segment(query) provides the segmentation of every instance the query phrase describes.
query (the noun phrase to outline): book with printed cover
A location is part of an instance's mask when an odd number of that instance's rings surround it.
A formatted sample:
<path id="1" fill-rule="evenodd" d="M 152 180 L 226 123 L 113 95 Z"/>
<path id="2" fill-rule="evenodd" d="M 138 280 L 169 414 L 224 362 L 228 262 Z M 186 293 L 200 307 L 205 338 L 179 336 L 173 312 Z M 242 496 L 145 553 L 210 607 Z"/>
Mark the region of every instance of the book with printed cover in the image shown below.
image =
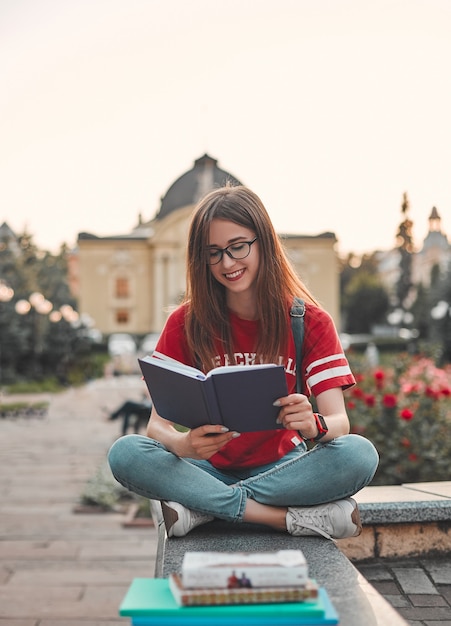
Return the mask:
<path id="1" fill-rule="evenodd" d="M 264 587 L 279 587 L 298 586 L 306 584 L 309 579 L 308 564 L 302 551 L 298 549 L 284 549 L 286 550 L 251 552 L 236 551 L 238 552 L 187 551 L 184 555 L 182 562 L 181 571 L 184 588 L 223 588 L 238 586 L 251 588 Z"/>
<path id="2" fill-rule="evenodd" d="M 180 606 L 230 605 L 239 604 L 265 604 L 299 602 L 313 602 L 318 598 L 318 586 L 315 580 L 310 579 L 303 585 L 292 586 L 262 587 L 255 588 L 249 587 L 240 587 L 240 578 L 236 578 L 236 586 L 225 588 L 185 588 L 183 584 L 181 575 L 174 573 L 169 576 L 169 586 L 176 601 Z"/>
<path id="3" fill-rule="evenodd" d="M 289 394 L 283 365 L 265 364 L 222 366 L 213 369 L 205 375 L 201 370 L 186 365 L 155 351 L 152 355 L 138 359 L 139 364 L 153 403 L 159 416 L 190 429 L 209 424 L 221 425 L 238 432 L 248 432 L 280 429 L 281 425 L 276 421 L 280 409 L 273 405 L 274 401 Z"/>

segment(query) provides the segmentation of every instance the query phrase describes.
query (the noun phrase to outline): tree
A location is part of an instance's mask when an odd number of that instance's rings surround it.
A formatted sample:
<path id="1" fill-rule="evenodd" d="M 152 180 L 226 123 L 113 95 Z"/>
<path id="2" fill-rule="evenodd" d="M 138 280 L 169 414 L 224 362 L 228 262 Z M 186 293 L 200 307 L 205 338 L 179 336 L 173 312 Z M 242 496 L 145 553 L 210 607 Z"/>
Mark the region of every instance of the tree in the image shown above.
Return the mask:
<path id="1" fill-rule="evenodd" d="M 430 312 L 431 318 L 431 327 L 430 339 L 436 342 L 439 347 L 439 352 L 438 361 L 442 366 L 446 363 L 451 363 L 451 269 L 450 267 L 444 277 L 437 281 L 434 286 L 433 305 Z"/>
<path id="2" fill-rule="evenodd" d="M 370 332 L 371 327 L 383 320 L 383 313 L 378 312 L 380 307 L 386 313 L 388 297 L 385 289 L 379 279 L 377 259 L 375 252 L 358 257 L 352 253 L 341 261 L 340 282 L 342 327 L 348 332 L 353 333 Z M 364 300 L 370 294 L 376 300 L 370 308 L 372 310 L 367 310 Z M 365 295 L 367 289 L 369 293 Z"/>
<path id="3" fill-rule="evenodd" d="M 8 302 L 0 304 L 0 331 L 2 378 L 1 383 L 13 382 L 21 378 L 38 379 L 48 376 L 57 376 L 61 379 L 65 379 L 69 368 L 91 348 L 81 337 L 79 330 L 72 321 L 61 316 L 51 316 L 47 313 L 39 313 L 38 307 L 29 306 L 31 294 L 38 292 L 53 305 L 55 312 L 63 305 L 68 305 L 73 312 L 76 308 L 76 301 L 70 293 L 67 278 L 66 249 L 62 248 L 59 254 L 55 255 L 37 249 L 30 235 L 25 234 L 3 237 L 0 243 L 0 279 L 14 291 L 14 297 Z M 29 302 L 19 315 L 16 305 L 21 300 Z"/>
<path id="4" fill-rule="evenodd" d="M 348 333 L 370 333 L 375 325 L 384 321 L 389 307 L 389 298 L 386 290 L 382 284 L 378 276 L 367 271 L 363 270 L 354 275 L 347 285 L 343 294 L 343 307 L 345 312 L 346 320 L 345 328 Z"/>
<path id="5" fill-rule="evenodd" d="M 421 282 L 416 288 L 416 298 L 411 308 L 411 312 L 413 315 L 413 326 L 418 332 L 418 338 L 424 340 L 428 338 L 430 333 L 430 326 L 431 322 L 430 315 L 431 305 L 429 292 Z"/>
<path id="6" fill-rule="evenodd" d="M 407 193 L 404 193 L 401 207 L 401 211 L 404 218 L 400 224 L 396 236 L 397 246 L 400 256 L 400 261 L 399 265 L 400 269 L 399 278 L 396 287 L 396 294 L 399 306 L 404 309 L 406 308 L 406 301 L 412 286 L 412 254 L 414 249 L 412 232 L 413 222 L 409 219 L 408 214 L 410 206 Z"/>
<path id="7" fill-rule="evenodd" d="M 360 257 L 350 252 L 347 257 L 341 260 L 340 277 L 340 289 L 341 293 L 345 292 L 348 285 L 355 275 L 364 272 L 371 275 L 378 275 L 378 263 L 375 253 L 368 253 L 364 254 Z"/>

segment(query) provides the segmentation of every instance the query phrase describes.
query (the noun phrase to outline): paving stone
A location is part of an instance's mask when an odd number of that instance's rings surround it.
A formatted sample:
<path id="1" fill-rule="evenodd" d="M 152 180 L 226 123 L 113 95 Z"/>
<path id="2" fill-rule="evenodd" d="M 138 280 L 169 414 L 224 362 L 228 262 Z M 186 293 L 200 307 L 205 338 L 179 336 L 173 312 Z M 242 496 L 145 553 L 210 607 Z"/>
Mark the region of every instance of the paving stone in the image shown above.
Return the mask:
<path id="1" fill-rule="evenodd" d="M 0 616 L 3 618 L 33 618 L 37 615 L 44 615 L 50 610 L 59 610 L 60 606 L 78 604 L 82 593 L 82 587 L 58 587 L 56 585 L 46 589 L 44 594 L 40 588 L 29 586 L 24 586 L 16 587 L 8 585 L 4 588 L 0 588 Z"/>
<path id="2" fill-rule="evenodd" d="M 420 621 L 433 620 L 437 621 L 444 620 L 449 620 L 451 616 L 449 607 L 436 607 L 432 608 L 428 607 L 426 608 L 416 607 L 414 608 L 403 608 L 397 609 L 400 614 L 408 621 L 415 620 Z"/>
<path id="3" fill-rule="evenodd" d="M 36 619 L 12 619 L 9 617 L 6 618 L 0 617 L 0 626 L 38 626 L 38 622 Z"/>
<path id="4" fill-rule="evenodd" d="M 447 601 L 451 606 L 451 585 L 447 585 L 445 586 L 439 585 L 438 588 L 443 597 L 447 600 Z"/>
<path id="5" fill-rule="evenodd" d="M 398 586 L 394 581 L 390 582 L 381 581 L 383 582 L 375 581 L 370 582 L 375 588 L 378 592 L 384 596 L 389 595 L 397 595 L 401 592 Z"/>
<path id="6" fill-rule="evenodd" d="M 87 602 L 82 599 L 78 600 L 66 600 L 59 598 L 55 598 L 50 603 L 47 594 L 37 599 L 33 606 L 29 602 L 13 605 L 11 602 L 8 611 L 5 615 L 12 618 L 29 618 L 39 615 L 41 620 L 47 618 L 51 618 L 59 622 L 65 618 L 78 619 L 82 625 L 85 617 L 93 616 L 97 619 L 117 619 L 117 608 L 124 594 L 124 589 L 118 588 L 115 595 L 104 599 L 103 601 Z"/>
<path id="7" fill-rule="evenodd" d="M 384 565 L 376 563 L 377 564 L 370 564 L 359 566 L 358 568 L 365 578 L 371 582 L 376 581 L 389 581 L 393 579 L 392 575 Z"/>
<path id="8" fill-rule="evenodd" d="M 422 561 L 422 565 L 430 575 L 433 580 L 435 584 L 451 585 L 451 557 L 447 560 L 432 560 Z"/>
<path id="9" fill-rule="evenodd" d="M 408 597 L 413 606 L 423 607 L 432 606 L 449 606 L 449 605 L 445 598 L 438 594 L 436 595 L 410 594 L 409 593 Z"/>
<path id="10" fill-rule="evenodd" d="M 66 541 L 2 541 L 1 547 L 2 553 L 2 559 L 14 557 L 15 559 L 26 558 L 27 560 L 37 558 L 35 559 L 75 558 L 80 548 Z"/>
<path id="11" fill-rule="evenodd" d="M 154 554 L 149 552 L 149 529 L 139 529 L 145 536 L 145 541 L 117 541 L 113 543 L 93 541 L 80 543 L 79 548 L 79 559 L 92 561 L 99 560 L 113 560 L 123 558 L 130 560 L 141 559 L 148 564 L 154 559 Z M 156 534 L 152 533 L 156 542 Z"/>
<path id="12" fill-rule="evenodd" d="M 437 590 L 426 574 L 424 570 L 419 567 L 412 567 L 408 568 L 393 568 L 393 571 L 404 593 L 409 594 L 438 594 Z"/>
<path id="13" fill-rule="evenodd" d="M 132 567 L 129 561 L 112 563 L 105 567 L 100 567 L 96 564 L 92 565 L 86 564 L 84 568 L 80 567 L 76 569 L 70 567 L 57 569 L 53 571 L 45 570 L 36 575 L 36 571 L 19 571 L 14 573 L 8 587 L 15 587 L 34 585 L 38 587 L 51 589 L 53 585 L 89 585 L 97 588 L 103 585 L 129 585 L 134 577 L 144 577 L 149 576 L 149 569 L 146 564 L 140 563 L 136 567 Z"/>
<path id="14" fill-rule="evenodd" d="M 63 562 L 59 560 L 51 561 L 36 560 L 30 561 L 21 560 L 15 561 L 5 561 L 4 566 L 11 571 L 8 584 L 15 584 L 18 580 L 20 584 L 28 584 L 29 579 L 33 579 L 35 586 L 39 584 L 37 579 L 39 572 L 46 572 L 48 576 L 46 578 L 40 577 L 42 581 L 46 580 L 57 579 L 61 572 L 69 570 L 74 571 L 73 578 L 78 578 L 83 584 L 82 577 L 87 570 L 92 569 L 99 571 L 107 571 L 111 572 L 118 571 L 137 572 L 136 576 L 152 577 L 154 569 L 153 561 L 139 560 L 129 560 L 125 558 L 116 560 L 95 561 L 91 562 L 78 560 Z"/>
<path id="15" fill-rule="evenodd" d="M 403 595 L 394 595 L 386 594 L 384 596 L 387 601 L 389 601 L 392 606 L 396 608 L 405 607 L 410 607 L 412 606 L 407 597 Z"/>
<path id="16" fill-rule="evenodd" d="M 87 619 L 82 622 L 78 619 L 74 620 L 72 619 L 66 620 L 68 619 L 44 619 L 39 622 L 39 626 L 124 626 L 130 624 L 130 620 L 123 617 L 123 618 L 103 620 L 92 619 L 94 620 Z M 3 625 L 0 619 L 0 626 L 4 626 Z M 11 626 L 15 626 L 15 624 L 11 622 Z M 17 624 L 17 626 L 22 626 L 21 624 Z M 28 626 L 28 624 L 24 624 L 23 626 Z"/>
<path id="17" fill-rule="evenodd" d="M 7 566 L 6 564 L 2 564 L 0 568 L 0 585 L 3 585 L 7 583 L 7 582 L 10 578 L 12 571 L 12 569 L 8 567 Z"/>

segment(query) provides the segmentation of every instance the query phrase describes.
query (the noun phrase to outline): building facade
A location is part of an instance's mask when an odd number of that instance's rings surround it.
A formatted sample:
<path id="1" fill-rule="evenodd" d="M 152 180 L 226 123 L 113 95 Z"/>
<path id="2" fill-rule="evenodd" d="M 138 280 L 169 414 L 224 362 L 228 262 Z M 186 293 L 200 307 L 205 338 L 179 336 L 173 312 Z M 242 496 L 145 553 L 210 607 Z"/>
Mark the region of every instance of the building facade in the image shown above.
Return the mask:
<path id="1" fill-rule="evenodd" d="M 451 266 L 451 246 L 445 233 L 442 229 L 441 217 L 436 207 L 433 207 L 430 215 L 428 219 L 429 229 L 421 248 L 414 257 L 413 266 L 413 280 L 414 284 L 421 284 L 426 287 L 429 287 L 431 283 L 431 271 L 433 267 L 437 267 L 440 275 L 445 276 Z"/>
<path id="2" fill-rule="evenodd" d="M 79 312 L 90 315 L 96 327 L 106 335 L 119 332 L 141 335 L 160 332 L 170 311 L 180 302 L 185 290 L 186 263 L 185 259 L 188 231 L 192 213 L 199 199 L 211 190 L 230 181 L 235 184 L 241 184 L 239 180 L 218 166 L 217 160 L 205 154 L 194 162 L 194 166 L 172 184 L 162 199 L 160 209 L 154 218 L 145 223 L 139 216 L 138 225 L 128 234 L 109 237 L 98 237 L 89 233 L 80 233 L 78 237 L 77 262 L 72 265 L 77 275 L 72 279 L 79 305 Z M 303 281 L 332 316 L 339 328 L 339 265 L 335 248 L 336 238 L 332 232 L 314 236 L 279 234 L 288 255 Z"/>
<path id="3" fill-rule="evenodd" d="M 412 255 L 412 282 L 415 287 L 421 285 L 426 288 L 430 288 L 432 275 L 435 267 L 440 277 L 444 278 L 451 269 L 451 245 L 446 234 L 443 229 L 441 217 L 436 207 L 433 207 L 428 220 L 428 232 L 421 245 Z M 400 275 L 400 252 L 396 247 L 388 251 L 380 251 L 375 253 L 378 264 L 378 272 L 384 285 L 390 294 L 394 294 Z M 416 298 L 416 289 L 413 288 L 411 297 Z"/>

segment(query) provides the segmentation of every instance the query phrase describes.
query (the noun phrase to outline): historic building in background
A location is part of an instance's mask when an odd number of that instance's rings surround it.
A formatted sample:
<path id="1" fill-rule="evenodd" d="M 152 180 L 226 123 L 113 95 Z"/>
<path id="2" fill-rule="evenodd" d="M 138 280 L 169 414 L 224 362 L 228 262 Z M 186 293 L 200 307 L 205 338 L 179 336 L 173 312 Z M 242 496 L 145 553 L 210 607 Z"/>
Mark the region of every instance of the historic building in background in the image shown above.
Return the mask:
<path id="1" fill-rule="evenodd" d="M 228 181 L 241 184 L 233 175 L 219 167 L 216 160 L 206 154 L 195 161 L 191 169 L 175 180 L 162 198 L 159 210 L 152 220 L 145 222 L 140 215 L 137 226 L 128 234 L 103 237 L 84 232 L 78 234 L 78 244 L 72 268 L 72 285 L 77 293 L 79 311 L 90 316 L 98 329 L 107 335 L 118 332 L 125 332 L 137 335 L 161 331 L 170 310 L 179 303 L 185 289 L 186 264 L 185 259 L 188 229 L 193 209 L 200 198 L 214 188 L 222 186 Z M 301 277 L 339 325 L 339 272 L 337 255 L 335 249 L 336 239 L 333 233 L 324 233 L 317 236 L 281 235 L 288 254 Z"/>
<path id="2" fill-rule="evenodd" d="M 206 154 L 195 161 L 194 166 L 171 185 L 162 199 L 159 210 L 153 219 L 146 222 L 139 216 L 137 225 L 129 234 L 101 237 L 88 233 L 79 233 L 77 248 L 67 253 L 69 286 L 78 303 L 78 311 L 92 319 L 94 325 L 105 335 L 117 332 L 124 332 L 140 336 L 161 331 L 170 309 L 179 303 L 185 289 L 185 256 L 188 228 L 195 204 L 208 191 L 229 181 L 240 183 L 235 177 L 218 167 L 217 161 Z M 315 236 L 279 234 L 298 273 L 317 298 L 331 314 L 340 330 L 339 307 L 339 266 L 335 247 L 336 239 L 334 233 L 325 233 Z M 412 282 L 429 288 L 432 270 L 436 267 L 443 278 L 451 269 L 451 245 L 443 229 L 437 208 L 433 207 L 428 219 L 429 230 L 421 245 L 414 252 L 412 260 Z M 393 247 L 390 251 L 376 251 L 379 275 L 390 293 L 394 290 L 399 276 L 399 250 Z M 22 254 L 19 238 L 4 221 L 0 226 L 0 251 L 7 249 L 16 257 Z"/>
<path id="3" fill-rule="evenodd" d="M 451 269 L 451 245 L 442 227 L 441 218 L 436 207 L 433 207 L 428 220 L 428 232 L 421 245 L 414 253 L 412 257 L 412 282 L 414 286 L 422 285 L 428 289 L 431 284 L 431 276 L 433 268 L 437 268 L 441 277 L 445 277 Z M 378 272 L 384 285 L 390 294 L 394 294 L 400 273 L 400 251 L 396 248 L 386 251 L 375 252 L 378 263 Z"/>
<path id="4" fill-rule="evenodd" d="M 451 266 L 451 246 L 446 235 L 442 229 L 441 218 L 436 207 L 433 207 L 428 220 L 429 224 L 429 231 L 423 242 L 423 246 L 414 257 L 413 270 L 413 284 L 422 283 L 425 287 L 429 287 L 431 282 L 431 270 L 434 266 L 438 268 L 440 275 L 445 276 Z"/>

